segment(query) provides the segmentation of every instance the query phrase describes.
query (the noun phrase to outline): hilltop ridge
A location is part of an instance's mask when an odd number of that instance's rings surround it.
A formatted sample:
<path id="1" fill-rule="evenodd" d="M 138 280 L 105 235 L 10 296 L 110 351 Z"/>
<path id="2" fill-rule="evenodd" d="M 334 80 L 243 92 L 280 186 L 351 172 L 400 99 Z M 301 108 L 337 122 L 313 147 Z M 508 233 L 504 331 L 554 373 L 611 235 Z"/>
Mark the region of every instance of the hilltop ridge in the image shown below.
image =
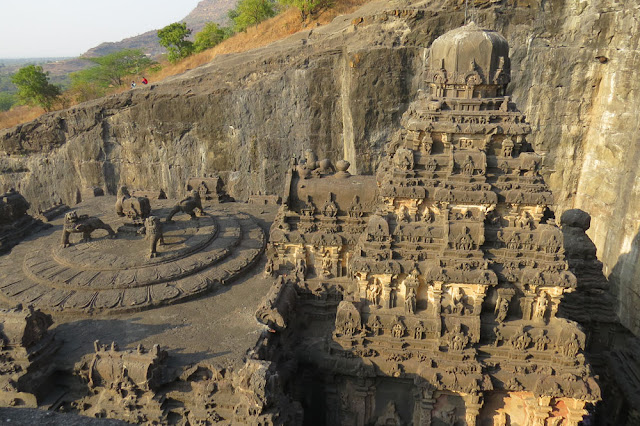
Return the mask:
<path id="1" fill-rule="evenodd" d="M 199 32 L 207 22 L 213 22 L 223 25 L 228 21 L 227 12 L 236 6 L 238 0 L 201 0 L 195 8 L 185 17 L 175 21 L 184 22 L 192 30 L 192 34 Z M 165 48 L 158 43 L 157 32 L 159 28 L 131 37 L 129 37 L 117 42 L 105 42 L 89 50 L 80 56 L 85 57 L 92 57 L 101 56 L 121 50 L 126 49 L 139 49 L 152 56 L 156 56 L 165 52 Z"/>

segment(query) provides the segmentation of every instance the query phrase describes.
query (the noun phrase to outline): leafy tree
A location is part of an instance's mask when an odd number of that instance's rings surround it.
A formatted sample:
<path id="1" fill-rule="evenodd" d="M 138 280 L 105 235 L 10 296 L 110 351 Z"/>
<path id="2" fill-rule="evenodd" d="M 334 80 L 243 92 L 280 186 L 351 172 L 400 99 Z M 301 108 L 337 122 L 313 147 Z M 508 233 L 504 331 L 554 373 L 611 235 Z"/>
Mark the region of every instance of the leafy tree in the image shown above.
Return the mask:
<path id="1" fill-rule="evenodd" d="M 171 63 L 175 63 L 193 53 L 194 48 L 193 44 L 194 43 L 187 39 L 191 35 L 191 30 L 187 28 L 185 23 L 181 23 L 175 22 L 163 28 L 157 32 L 160 44 L 168 50 L 168 58 Z"/>
<path id="2" fill-rule="evenodd" d="M 82 82 L 97 84 L 104 88 L 111 86 L 119 86 L 123 84 L 126 77 L 133 75 L 140 74 L 151 67 L 156 63 L 149 58 L 139 49 L 125 49 L 100 57 L 86 58 L 97 65 L 91 68 L 77 72 L 72 74 L 72 84 L 78 84 Z"/>
<path id="3" fill-rule="evenodd" d="M 302 21 L 305 21 L 309 16 L 314 14 L 325 8 L 327 8 L 333 5 L 333 0 L 278 0 L 279 3 L 286 6 L 292 6 L 297 8 L 300 12 Z"/>
<path id="4" fill-rule="evenodd" d="M 60 88 L 50 83 L 48 79 L 48 72 L 44 72 L 41 66 L 29 65 L 22 68 L 12 76 L 12 81 L 18 89 L 17 95 L 20 102 L 25 104 L 43 107 L 46 111 L 50 111 L 53 105 L 61 93 Z"/>
<path id="5" fill-rule="evenodd" d="M 0 92 L 0 111 L 7 111 L 11 109 L 11 108 L 17 101 L 16 97 L 12 94 L 7 92 Z"/>
<path id="6" fill-rule="evenodd" d="M 230 19 L 234 22 L 234 30 L 237 32 L 245 31 L 249 27 L 257 24 L 275 15 L 276 13 L 273 0 L 240 0 L 235 9 L 231 10 L 228 15 Z"/>
<path id="7" fill-rule="evenodd" d="M 216 45 L 223 41 L 228 36 L 224 28 L 220 28 L 217 24 L 213 22 L 208 22 L 202 30 L 195 35 L 195 39 L 194 46 L 196 53 L 203 51 Z"/>

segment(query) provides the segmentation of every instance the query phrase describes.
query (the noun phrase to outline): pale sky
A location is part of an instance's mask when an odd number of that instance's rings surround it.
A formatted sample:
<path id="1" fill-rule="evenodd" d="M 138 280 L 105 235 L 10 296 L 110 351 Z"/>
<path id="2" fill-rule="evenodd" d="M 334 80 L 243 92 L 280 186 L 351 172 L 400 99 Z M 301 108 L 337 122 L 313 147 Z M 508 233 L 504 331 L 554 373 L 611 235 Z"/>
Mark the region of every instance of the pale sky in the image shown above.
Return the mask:
<path id="1" fill-rule="evenodd" d="M 195 8 L 200 0 L 4 0 L 0 0 L 0 58 L 20 58 L 78 56 L 103 42 L 114 42 L 152 30 L 161 28 L 173 22 L 181 20 Z"/>

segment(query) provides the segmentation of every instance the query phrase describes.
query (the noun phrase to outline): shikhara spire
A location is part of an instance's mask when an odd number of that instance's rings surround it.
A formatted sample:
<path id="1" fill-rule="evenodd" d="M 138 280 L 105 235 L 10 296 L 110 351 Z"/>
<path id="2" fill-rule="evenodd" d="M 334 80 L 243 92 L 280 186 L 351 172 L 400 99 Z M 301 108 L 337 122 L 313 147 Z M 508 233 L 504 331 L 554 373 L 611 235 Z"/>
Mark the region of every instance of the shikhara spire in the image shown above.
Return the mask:
<path id="1" fill-rule="evenodd" d="M 577 282 L 564 257 L 563 234 L 556 225 L 551 211 L 552 195 L 539 172 L 541 160 L 526 140 L 532 129 L 505 92 L 510 79 L 509 45 L 502 36 L 471 23 L 435 39 L 426 68 L 426 87 L 403 116 L 401 128 L 388 144 L 376 177 L 339 175 L 310 153 L 289 172 L 284 205 L 271 230 L 269 273 L 283 274 L 294 283 L 302 305 L 306 331 L 302 331 L 298 351 L 320 370 L 340 375 L 338 395 L 358 400 L 331 414 L 342 424 L 349 412 L 365 423 L 387 419 L 410 417 L 415 424 L 429 424 L 436 417 L 452 421 L 463 416 L 469 426 L 488 415 L 496 422 L 563 417 L 572 425 L 584 415 L 584 404 L 600 400 L 600 391 L 581 352 L 586 337 L 574 322 L 556 317 L 563 295 L 574 290 Z M 393 377 L 415 404 L 402 404 L 384 393 Z M 328 328 L 334 329 L 324 350 L 315 347 L 313 341 Z M 386 412 L 379 415 L 379 401 L 388 401 Z M 483 405 L 502 407 L 483 411 Z"/>

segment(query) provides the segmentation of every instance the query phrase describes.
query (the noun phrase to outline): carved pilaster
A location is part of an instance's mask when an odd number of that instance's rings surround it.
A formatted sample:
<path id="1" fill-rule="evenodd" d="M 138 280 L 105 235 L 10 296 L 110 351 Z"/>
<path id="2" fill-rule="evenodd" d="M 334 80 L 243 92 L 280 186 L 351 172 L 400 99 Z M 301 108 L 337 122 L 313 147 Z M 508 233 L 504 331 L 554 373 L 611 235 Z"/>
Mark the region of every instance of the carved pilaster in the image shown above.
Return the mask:
<path id="1" fill-rule="evenodd" d="M 567 408 L 568 412 L 565 423 L 568 426 L 578 426 L 581 421 L 583 420 L 584 416 L 588 414 L 588 411 L 584 409 L 585 401 L 572 399 L 570 400 L 564 400 Z"/>
<path id="2" fill-rule="evenodd" d="M 552 410 L 550 406 L 551 397 L 539 397 L 541 398 L 531 397 L 524 400 L 526 405 L 527 421 L 525 424 L 528 426 L 546 426 L 546 420 L 549 416 Z"/>
<path id="3" fill-rule="evenodd" d="M 483 400 L 481 395 L 470 394 L 463 396 L 465 403 L 465 418 L 467 426 L 476 426 L 477 418 L 479 414 L 483 404 Z"/>
<path id="4" fill-rule="evenodd" d="M 363 426 L 370 423 L 373 419 L 373 415 L 375 411 L 375 386 L 368 386 L 357 386 L 352 394 L 352 405 L 355 416 L 356 424 L 358 426 Z"/>

